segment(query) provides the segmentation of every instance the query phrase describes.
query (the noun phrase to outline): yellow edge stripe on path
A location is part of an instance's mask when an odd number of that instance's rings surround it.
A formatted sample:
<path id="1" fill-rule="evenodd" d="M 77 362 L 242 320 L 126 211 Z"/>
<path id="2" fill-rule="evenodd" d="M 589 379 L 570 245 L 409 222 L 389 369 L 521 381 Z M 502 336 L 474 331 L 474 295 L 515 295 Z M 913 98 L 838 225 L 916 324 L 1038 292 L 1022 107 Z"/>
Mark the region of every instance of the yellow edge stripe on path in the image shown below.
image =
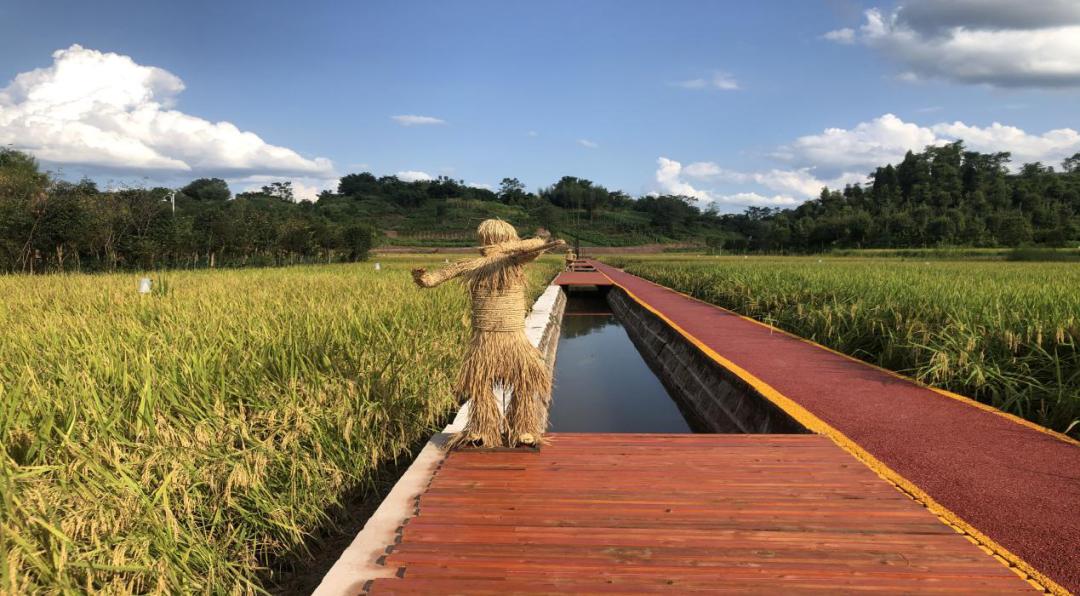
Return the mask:
<path id="1" fill-rule="evenodd" d="M 625 287 L 605 274 L 614 285 L 622 290 L 636 302 L 669 325 L 714 361 L 737 376 L 756 390 L 761 395 L 780 408 L 809 430 L 826 436 L 843 449 L 861 461 L 879 476 L 922 505 L 946 524 L 1001 562 L 1034 587 L 1040 590 L 1063 596 L 1070 594 L 1067 590 L 936 501 L 927 493 L 879 460 L 841 432 L 754 375 L 725 358 Z"/>

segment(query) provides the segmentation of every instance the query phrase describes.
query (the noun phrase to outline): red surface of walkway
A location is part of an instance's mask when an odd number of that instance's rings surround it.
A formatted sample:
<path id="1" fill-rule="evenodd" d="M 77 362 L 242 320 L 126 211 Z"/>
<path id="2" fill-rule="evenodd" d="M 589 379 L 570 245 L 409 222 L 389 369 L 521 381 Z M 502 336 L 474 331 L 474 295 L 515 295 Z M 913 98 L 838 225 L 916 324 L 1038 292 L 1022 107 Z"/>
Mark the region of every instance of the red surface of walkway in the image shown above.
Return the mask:
<path id="1" fill-rule="evenodd" d="M 684 333 L 752 375 L 840 433 L 834 440 L 858 456 L 861 449 L 890 469 L 876 471 L 887 477 L 894 471 L 902 487 L 909 483 L 949 511 L 938 513 L 997 544 L 989 545 L 1023 567 L 1027 565 L 1067 590 L 1080 593 L 1080 445 L 945 395 L 816 345 L 747 320 L 728 311 L 701 302 L 598 262 L 596 267 L 646 305 L 682 329 Z"/>
<path id="2" fill-rule="evenodd" d="M 611 282 L 608 277 L 601 273 L 595 272 L 568 271 L 558 274 L 552 283 L 556 285 L 587 286 L 610 286 Z"/>

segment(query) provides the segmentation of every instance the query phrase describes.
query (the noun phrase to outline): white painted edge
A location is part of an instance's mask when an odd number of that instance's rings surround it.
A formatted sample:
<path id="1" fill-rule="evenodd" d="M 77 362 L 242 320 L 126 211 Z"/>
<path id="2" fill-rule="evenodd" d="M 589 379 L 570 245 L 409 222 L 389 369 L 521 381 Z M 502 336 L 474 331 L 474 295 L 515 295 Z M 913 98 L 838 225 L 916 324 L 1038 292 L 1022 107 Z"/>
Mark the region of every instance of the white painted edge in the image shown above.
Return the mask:
<path id="1" fill-rule="evenodd" d="M 395 543 L 398 528 L 416 512 L 416 501 L 426 488 L 444 456 L 442 447 L 452 434 L 461 430 L 468 418 L 469 403 L 465 403 L 459 410 L 451 423 L 440 432 L 432 436 L 413 462 L 397 482 L 351 543 L 331 568 L 313 592 L 313 596 L 352 596 L 362 592 L 364 585 L 373 578 L 394 577 L 396 570 L 378 563 L 389 546 Z M 525 321 L 525 332 L 531 343 L 538 347 L 551 321 L 561 289 L 558 285 L 549 285 L 536 301 Z"/>

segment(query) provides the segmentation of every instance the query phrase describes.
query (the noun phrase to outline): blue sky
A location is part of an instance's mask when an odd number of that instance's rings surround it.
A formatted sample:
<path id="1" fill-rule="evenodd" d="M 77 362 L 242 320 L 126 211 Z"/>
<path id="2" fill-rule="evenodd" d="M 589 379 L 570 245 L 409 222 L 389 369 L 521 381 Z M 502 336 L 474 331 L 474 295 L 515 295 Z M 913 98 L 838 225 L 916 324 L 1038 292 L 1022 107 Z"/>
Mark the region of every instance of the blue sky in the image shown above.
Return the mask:
<path id="1" fill-rule="evenodd" d="M 872 166 L 927 144 L 964 138 L 977 150 L 1012 150 L 1020 160 L 1058 161 L 1080 149 L 1080 3 L 1054 0 L 1021 11 L 1005 0 L 718 2 L 182 2 L 7 2 L 0 4 L 0 143 L 26 149 L 66 176 L 173 184 L 201 175 L 225 175 L 236 190 L 271 179 L 292 179 L 310 194 L 353 170 L 413 177 L 448 175 L 474 184 L 495 186 L 503 176 L 517 176 L 531 188 L 550 184 L 563 175 L 581 176 L 632 194 L 678 191 L 730 212 L 752 204 L 791 206 L 813 195 L 817 187 L 859 180 Z"/>

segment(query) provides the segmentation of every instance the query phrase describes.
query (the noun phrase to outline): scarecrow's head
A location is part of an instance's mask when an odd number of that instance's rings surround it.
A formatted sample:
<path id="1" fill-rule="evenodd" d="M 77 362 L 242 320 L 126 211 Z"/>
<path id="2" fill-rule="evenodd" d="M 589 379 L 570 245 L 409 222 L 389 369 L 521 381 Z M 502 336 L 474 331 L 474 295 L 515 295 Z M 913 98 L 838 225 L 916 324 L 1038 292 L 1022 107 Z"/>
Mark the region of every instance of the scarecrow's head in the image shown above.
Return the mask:
<path id="1" fill-rule="evenodd" d="M 489 219 L 482 222 L 479 226 L 477 230 L 478 237 L 480 244 L 484 246 L 518 241 L 519 237 L 514 227 L 509 223 L 499 219 Z"/>

